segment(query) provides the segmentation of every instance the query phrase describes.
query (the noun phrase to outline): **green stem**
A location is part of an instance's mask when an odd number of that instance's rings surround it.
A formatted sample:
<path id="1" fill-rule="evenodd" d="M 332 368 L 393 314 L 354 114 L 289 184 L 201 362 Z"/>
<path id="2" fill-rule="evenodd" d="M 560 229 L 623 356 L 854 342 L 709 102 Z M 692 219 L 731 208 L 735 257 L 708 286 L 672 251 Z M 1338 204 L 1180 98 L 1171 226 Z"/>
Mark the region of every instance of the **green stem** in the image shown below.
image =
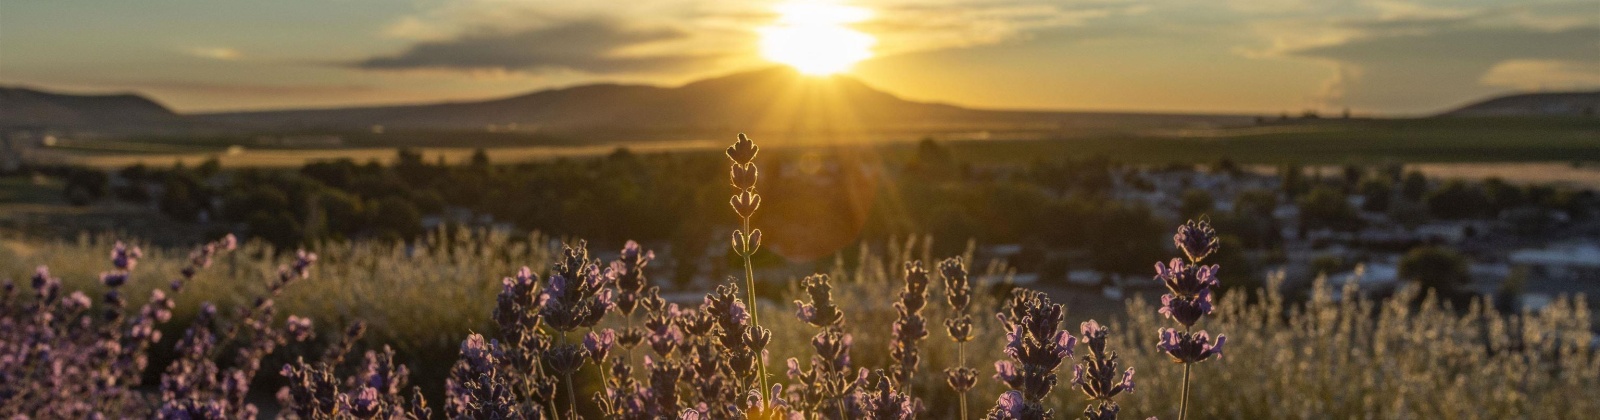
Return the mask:
<path id="1" fill-rule="evenodd" d="M 962 391 L 959 396 L 961 419 L 966 420 L 968 415 L 967 396 L 967 391 Z M 964 342 L 957 342 L 958 358 L 958 369 L 965 368 L 965 361 Z"/>
<path id="2" fill-rule="evenodd" d="M 576 405 L 576 394 L 575 394 L 572 382 L 574 381 L 573 375 L 563 374 L 563 380 L 569 399 L 569 407 L 568 418 L 570 419 L 577 418 Z M 567 332 L 558 332 L 561 346 L 565 346 L 567 342 Z"/>
<path id="3" fill-rule="evenodd" d="M 1184 366 L 1184 374 L 1180 410 L 1180 420 L 1185 420 L 1187 413 L 1187 405 L 1189 397 L 1190 388 L 1189 384 L 1191 364 L 1185 363 Z"/>
<path id="4" fill-rule="evenodd" d="M 573 386 L 573 378 L 569 377 L 565 381 L 568 395 L 569 397 L 569 408 L 568 419 L 577 418 L 576 405 L 576 395 Z"/>
<path id="5" fill-rule="evenodd" d="M 756 301 L 757 297 L 751 257 L 753 253 L 750 246 L 750 240 L 751 228 L 750 217 L 742 217 L 743 231 L 746 238 L 744 249 L 739 251 L 743 257 L 749 300 L 748 304 L 753 326 L 759 327 L 758 305 Z M 767 393 L 767 373 L 765 359 L 762 354 L 755 354 L 759 366 L 760 386 L 758 392 Z"/>

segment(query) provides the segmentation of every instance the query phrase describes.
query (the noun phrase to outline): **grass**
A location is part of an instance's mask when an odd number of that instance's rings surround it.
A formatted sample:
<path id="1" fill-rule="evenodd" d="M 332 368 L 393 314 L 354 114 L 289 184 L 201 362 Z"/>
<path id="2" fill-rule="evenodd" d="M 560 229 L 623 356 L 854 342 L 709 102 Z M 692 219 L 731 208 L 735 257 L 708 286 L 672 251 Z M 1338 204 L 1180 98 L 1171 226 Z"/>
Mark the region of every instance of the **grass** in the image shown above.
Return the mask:
<path id="1" fill-rule="evenodd" d="M 1227 293 L 1218 303 L 1218 312 L 1200 327 L 1229 335 L 1226 358 L 1196 365 L 1191 415 L 1198 419 L 1444 418 L 1467 419 L 1515 418 L 1578 419 L 1600 410 L 1600 362 L 1592 346 L 1591 316 L 1582 299 L 1561 299 L 1540 313 L 1502 315 L 1480 306 L 1448 309 L 1408 288 L 1387 302 L 1363 299 L 1352 288 L 1322 287 L 1304 304 L 1291 303 L 1279 290 L 1279 276 L 1249 304 L 1244 293 Z M 346 323 L 359 318 L 369 321 L 368 346 L 391 343 L 416 372 L 414 379 L 436 395 L 460 341 L 469 332 L 493 333 L 490 316 L 501 279 L 525 264 L 542 273 L 551 257 L 548 237 L 435 235 L 413 247 L 364 242 L 324 248 L 310 280 L 293 285 L 277 301 L 280 315 L 312 316 L 323 340 L 331 340 Z M 852 355 L 857 367 L 886 367 L 893 295 L 901 287 L 896 268 L 909 259 L 933 260 L 926 243 L 906 241 L 831 267 L 837 301 L 847 315 L 846 330 L 857 337 Z M 1139 372 L 1137 393 L 1119 397 L 1124 416 L 1176 418 L 1175 398 L 1182 369 L 1155 350 L 1155 331 L 1168 323 L 1141 299 L 1130 299 L 1124 312 L 1103 321 L 1112 327 L 1112 348 Z M 220 259 L 181 295 L 174 326 L 185 326 L 200 301 L 212 301 L 224 308 L 240 307 L 259 294 L 284 258 L 253 242 Z M 0 249 L 0 278 L 25 279 L 35 265 L 46 264 L 72 288 L 98 295 L 97 273 L 107 268 L 108 237 L 84 237 L 76 241 L 15 241 Z M 974 414 L 990 406 L 1003 387 L 988 377 L 1004 343 L 992 314 L 997 300 L 981 293 L 972 307 L 977 320 L 977 336 L 968 349 L 968 364 L 979 369 L 979 385 L 971 392 Z M 955 397 L 936 372 L 954 364 L 954 346 L 937 327 L 923 345 L 923 370 L 910 392 L 929 405 L 931 417 L 951 417 Z M 789 280 L 785 298 L 760 302 L 763 324 L 774 332 L 771 361 L 809 356 L 811 330 L 793 316 L 797 286 Z M 183 261 L 184 251 L 149 248 L 125 293 L 144 297 L 147 289 L 163 285 Z M 1083 396 L 1063 383 L 1051 397 L 1059 416 L 1070 417 L 1083 408 Z M 932 327 L 947 317 L 945 305 L 936 298 L 925 313 Z M 581 395 L 595 391 L 593 367 L 577 374 Z M 1088 318 L 1069 306 L 1067 330 Z M 990 274 L 1001 274 L 1002 266 L 990 265 Z M 929 296 L 941 295 L 937 281 Z M 615 252 L 598 246 L 597 255 Z"/>

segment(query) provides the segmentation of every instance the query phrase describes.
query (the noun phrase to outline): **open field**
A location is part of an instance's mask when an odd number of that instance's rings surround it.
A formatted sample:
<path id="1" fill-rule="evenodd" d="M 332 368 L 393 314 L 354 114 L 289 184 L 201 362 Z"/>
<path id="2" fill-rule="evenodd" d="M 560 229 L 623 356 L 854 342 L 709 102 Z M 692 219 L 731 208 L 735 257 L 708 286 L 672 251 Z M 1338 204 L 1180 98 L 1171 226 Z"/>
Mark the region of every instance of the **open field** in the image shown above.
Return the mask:
<path id="1" fill-rule="evenodd" d="M 1040 157 L 1084 157 L 1103 156 L 1118 161 L 1142 163 L 1192 162 L 1209 163 L 1225 157 L 1240 163 L 1272 164 L 1294 162 L 1305 164 L 1463 162 L 1600 161 L 1600 119 L 1435 119 L 1425 120 L 1327 121 L 1311 125 L 1158 132 L 1118 137 L 1071 138 L 1009 142 L 961 142 L 953 145 L 963 156 L 976 161 L 1005 161 L 1030 160 Z"/>
<path id="2" fill-rule="evenodd" d="M 961 159 L 975 163 L 1031 161 L 1041 159 L 1104 157 L 1128 163 L 1212 162 L 1225 157 L 1240 163 L 1275 164 L 1293 162 L 1306 164 L 1484 162 L 1567 162 L 1600 161 L 1600 120 L 1589 118 L 1483 118 L 1477 119 L 1368 120 L 1297 122 L 1244 127 L 1182 130 L 1128 130 L 1120 134 L 1105 132 L 972 132 L 936 134 L 930 137 L 948 142 Z M 259 147 L 247 140 L 207 139 L 74 140 L 61 146 L 33 151 L 36 162 L 115 168 L 139 162 L 161 166 L 181 160 L 192 163 L 216 156 L 227 167 L 291 167 L 315 160 L 347 158 L 360 161 L 393 159 L 393 147 L 415 147 L 431 160 L 440 157 L 452 162 L 464 161 L 476 148 L 486 148 L 497 163 L 602 155 L 624 145 L 635 152 L 713 152 L 724 139 L 702 134 L 660 137 L 647 141 L 588 143 L 554 140 L 534 136 L 433 133 L 398 134 L 392 147 L 372 135 L 352 135 L 344 146 L 315 148 Z M 872 145 L 886 155 L 910 153 L 921 134 L 879 136 L 833 136 L 829 142 L 810 136 L 767 135 L 761 139 L 779 149 L 788 144 Z"/>

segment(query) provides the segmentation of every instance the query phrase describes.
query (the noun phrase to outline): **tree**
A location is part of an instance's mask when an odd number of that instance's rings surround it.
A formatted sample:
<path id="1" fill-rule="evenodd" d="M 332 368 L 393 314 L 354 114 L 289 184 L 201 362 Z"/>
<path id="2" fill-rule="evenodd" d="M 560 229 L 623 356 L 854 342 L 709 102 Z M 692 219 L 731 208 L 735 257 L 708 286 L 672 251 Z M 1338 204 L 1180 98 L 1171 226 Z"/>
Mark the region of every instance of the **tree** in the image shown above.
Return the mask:
<path id="1" fill-rule="evenodd" d="M 1430 246 L 1416 248 L 1412 250 L 1402 259 L 1398 268 L 1400 279 L 1417 282 L 1427 289 L 1436 291 L 1445 296 L 1452 296 L 1459 292 L 1460 287 L 1470 283 L 1467 258 L 1451 248 Z"/>
<path id="2" fill-rule="evenodd" d="M 1344 185 L 1349 186 L 1356 186 L 1364 176 L 1366 172 L 1365 168 L 1354 164 L 1348 164 L 1343 166 L 1343 177 Z"/>
<path id="3" fill-rule="evenodd" d="M 195 172 L 200 178 L 205 179 L 216 175 L 221 172 L 221 164 L 219 158 L 214 156 L 207 159 L 195 168 Z"/>
<path id="4" fill-rule="evenodd" d="M 160 212 L 173 219 L 183 221 L 192 221 L 196 219 L 202 209 L 200 204 L 195 202 L 193 193 L 189 184 L 175 178 L 170 178 L 164 185 L 165 192 L 159 203 Z"/>
<path id="5" fill-rule="evenodd" d="M 490 161 L 485 149 L 481 148 L 476 148 L 470 158 L 469 165 L 478 168 L 485 168 L 490 165 Z"/>
<path id="6" fill-rule="evenodd" d="M 280 250 L 293 248 L 305 240 L 302 226 L 289 211 L 281 210 L 275 211 L 262 209 L 248 215 L 246 223 L 250 233 L 254 236 L 270 243 Z"/>
<path id="7" fill-rule="evenodd" d="M 1261 217 L 1272 216 L 1278 205 L 1278 198 L 1276 193 L 1270 190 L 1264 189 L 1251 189 L 1240 192 L 1235 199 L 1235 212 L 1240 214 Z"/>
<path id="8" fill-rule="evenodd" d="M 1360 184 L 1359 191 L 1363 198 L 1362 210 L 1370 212 L 1382 212 L 1388 210 L 1391 201 L 1392 191 L 1392 185 L 1390 181 L 1383 177 L 1379 176 L 1365 178 Z"/>
<path id="9" fill-rule="evenodd" d="M 1241 168 L 1230 158 L 1225 156 L 1212 164 L 1212 173 L 1225 174 L 1232 176 L 1235 176 L 1243 172 Z"/>
<path id="10" fill-rule="evenodd" d="M 1401 192 L 1404 197 L 1413 201 L 1420 201 L 1428 191 L 1428 182 L 1425 176 L 1421 172 L 1413 170 L 1407 174 L 1402 182 Z"/>
<path id="11" fill-rule="evenodd" d="M 332 190 L 318 194 L 318 202 L 321 206 L 329 232 L 348 236 L 353 235 L 365 228 L 366 223 L 363 217 L 364 207 L 361 201 L 353 195 L 340 191 Z"/>
<path id="12" fill-rule="evenodd" d="M 1512 185 L 1497 177 L 1491 177 L 1484 180 L 1482 184 L 1483 192 L 1488 203 L 1488 212 L 1493 215 L 1498 215 L 1504 211 L 1526 204 L 1525 195 L 1522 188 Z"/>
<path id="13" fill-rule="evenodd" d="M 409 239 L 418 235 L 422 232 L 420 211 L 410 201 L 400 197 L 389 197 L 376 201 L 371 207 L 371 222 L 376 234 L 380 237 L 392 239 Z"/>
<path id="14" fill-rule="evenodd" d="M 1298 163 L 1290 163 L 1280 167 L 1280 176 L 1282 192 L 1287 196 L 1291 198 L 1296 197 L 1310 189 L 1310 184 L 1304 172 L 1304 168 Z"/>
<path id="15" fill-rule="evenodd" d="M 1486 214 L 1489 208 L 1489 201 L 1482 191 L 1459 180 L 1454 180 L 1429 193 L 1426 198 L 1426 203 L 1430 214 L 1436 217 L 1446 219 L 1461 219 L 1481 217 Z"/>
<path id="16" fill-rule="evenodd" d="M 1348 230 L 1358 227 L 1360 220 L 1356 211 L 1350 205 L 1341 191 L 1331 187 L 1321 186 L 1314 189 L 1299 200 L 1302 221 L 1309 227 L 1321 227 Z"/>
<path id="17" fill-rule="evenodd" d="M 97 170 L 80 168 L 71 170 L 67 175 L 63 193 L 66 200 L 71 204 L 77 206 L 85 206 L 104 197 L 108 188 L 108 177 L 106 173 Z"/>

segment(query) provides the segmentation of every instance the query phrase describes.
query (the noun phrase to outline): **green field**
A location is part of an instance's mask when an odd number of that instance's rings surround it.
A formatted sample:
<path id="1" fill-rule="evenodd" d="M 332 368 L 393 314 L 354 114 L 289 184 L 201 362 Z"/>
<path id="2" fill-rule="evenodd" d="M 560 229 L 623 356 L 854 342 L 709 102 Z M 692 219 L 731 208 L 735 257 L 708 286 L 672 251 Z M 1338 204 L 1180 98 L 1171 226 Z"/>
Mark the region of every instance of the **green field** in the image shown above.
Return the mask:
<path id="1" fill-rule="evenodd" d="M 1394 120 L 1325 120 L 1270 123 L 1257 126 L 1179 130 L 1150 130 L 1132 126 L 1120 132 L 1074 132 L 936 133 L 928 136 L 938 139 L 985 138 L 985 140 L 948 140 L 957 158 L 978 164 L 1098 157 L 1129 163 L 1212 162 L 1225 157 L 1239 163 L 1272 164 L 1295 162 L 1307 164 L 1459 162 L 1579 162 L 1600 160 L 1600 118 L 1435 118 Z M 165 137 L 116 140 L 75 140 L 38 152 L 40 162 L 114 168 L 139 162 L 167 166 L 177 161 L 193 163 L 216 156 L 229 167 L 295 167 L 309 161 L 345 158 L 361 161 L 392 159 L 394 147 L 420 148 L 430 160 L 441 157 L 450 162 L 463 162 L 476 148 L 487 148 L 493 161 L 510 162 L 604 155 L 624 144 L 636 152 L 714 153 L 722 136 L 705 133 L 672 133 L 626 138 L 597 134 L 596 142 L 584 143 L 535 134 L 418 132 L 379 135 L 335 133 L 345 139 L 344 146 L 299 149 L 255 146 L 253 138 L 208 137 L 202 138 Z M 915 141 L 925 135 L 899 134 L 834 136 L 831 145 L 873 144 L 886 157 L 900 156 L 914 151 Z M 787 144 L 828 144 L 814 135 L 765 134 L 762 138 L 776 150 Z M 230 145 L 243 146 L 230 153 Z"/>
<path id="2" fill-rule="evenodd" d="M 1105 137 L 1069 138 L 1007 142 L 964 142 L 954 145 L 963 158 L 978 161 L 1009 161 L 1050 157 L 1076 156 L 1080 157 L 1103 156 L 1117 161 L 1151 163 L 1184 162 L 1204 163 L 1226 157 L 1241 163 L 1286 163 L 1327 164 L 1360 163 L 1584 161 L 1600 160 L 1600 119 L 1511 119 L 1459 119 L 1332 121 L 1284 126 L 1279 130 L 1265 130 L 1261 127 L 1191 131 Z"/>

